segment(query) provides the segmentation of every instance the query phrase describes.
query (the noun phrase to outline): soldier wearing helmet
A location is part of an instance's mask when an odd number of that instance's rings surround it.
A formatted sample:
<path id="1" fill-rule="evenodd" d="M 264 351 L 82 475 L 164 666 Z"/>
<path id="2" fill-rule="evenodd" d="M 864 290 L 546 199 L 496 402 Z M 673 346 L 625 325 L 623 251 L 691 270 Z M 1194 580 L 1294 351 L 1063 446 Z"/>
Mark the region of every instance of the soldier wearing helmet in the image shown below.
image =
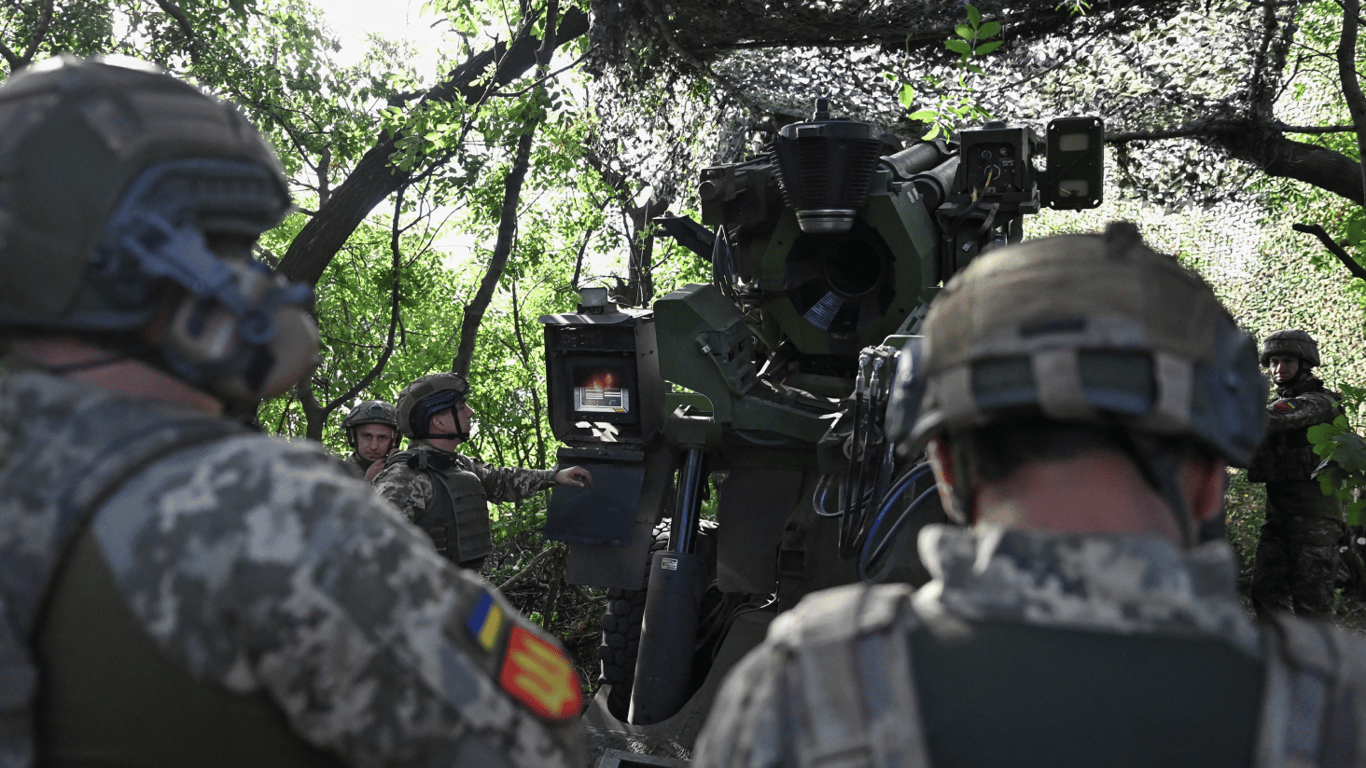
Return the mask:
<path id="1" fill-rule="evenodd" d="M 406 765 L 581 766 L 579 681 L 557 643 L 523 620 L 488 584 L 432 555 L 424 538 L 322 449 L 249 432 L 221 415 L 227 405 L 248 407 L 287 390 L 314 365 L 319 339 L 309 314 L 310 288 L 285 282 L 250 256 L 254 240 L 289 212 L 287 185 L 271 148 L 235 109 L 150 66 L 58 58 L 13 75 L 0 89 L 0 325 L 5 354 L 0 386 L 0 757 L 6 767 L 108 762 L 132 765 Z"/>
<path id="2" fill-rule="evenodd" d="M 498 468 L 456 452 L 455 448 L 469 438 L 474 412 L 466 401 L 470 388 L 466 377 L 457 373 L 435 373 L 418 378 L 400 393 L 397 406 L 400 432 L 411 441 L 407 450 L 391 455 L 374 482 L 375 491 L 395 505 L 407 519 L 425 531 L 440 554 L 465 568 L 477 570 L 493 547 L 488 503 L 517 502 L 558 484 L 580 487 L 593 481 L 588 471 L 576 466 L 558 470 L 538 470 L 513 467 Z"/>
<path id="3" fill-rule="evenodd" d="M 1248 470 L 1248 480 L 1266 484 L 1266 514 L 1256 547 L 1251 595 L 1259 614 L 1276 609 L 1303 615 L 1332 615 L 1339 558 L 1339 543 L 1344 531 L 1342 504 L 1335 498 L 1324 494 L 1312 474 L 1320 462 L 1308 439 L 1308 427 L 1333 421 L 1341 412 L 1339 395 L 1327 389 L 1311 371 L 1320 364 L 1318 343 L 1303 330 L 1285 329 L 1268 334 L 1261 348 L 1261 365 L 1269 369 L 1275 392 L 1266 408 L 1270 419 L 1267 437 Z"/>
<path id="4" fill-rule="evenodd" d="M 347 415 L 342 424 L 348 443 L 353 450 L 345 464 L 363 479 L 372 480 L 383 468 L 385 458 L 399 447 L 397 411 L 391 403 L 378 400 L 366 400 L 356 405 Z"/>
<path id="5" fill-rule="evenodd" d="M 1330 626 L 1279 616 L 1273 629 L 1254 625 L 1235 594 L 1236 558 L 1219 533 L 1227 464 L 1246 465 L 1266 427 L 1256 350 L 1202 281 L 1143 244 L 1134 225 L 1120 223 L 1100 235 L 1070 235 L 1009 246 L 981 256 L 950 281 L 929 310 L 923 359 L 901 358 L 917 372 L 895 398 L 923 390 L 919 404 L 899 404 L 901 443 L 910 456 L 927 449 L 945 504 L 968 528 L 928 526 L 918 541 L 934 580 L 917 591 L 903 585 L 856 585 L 815 593 L 772 623 L 767 640 L 740 663 L 723 685 L 693 756 L 697 768 L 853 764 L 869 766 L 994 765 L 1311 765 L 1362 764 L 1366 650 L 1361 640 Z"/>

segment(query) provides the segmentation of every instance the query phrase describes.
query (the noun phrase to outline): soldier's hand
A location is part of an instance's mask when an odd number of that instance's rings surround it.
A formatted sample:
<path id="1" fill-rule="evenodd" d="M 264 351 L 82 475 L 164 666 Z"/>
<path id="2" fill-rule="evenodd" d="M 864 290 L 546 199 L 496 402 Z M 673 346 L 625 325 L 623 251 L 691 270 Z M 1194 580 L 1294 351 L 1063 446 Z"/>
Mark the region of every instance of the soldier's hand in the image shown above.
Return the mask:
<path id="1" fill-rule="evenodd" d="M 592 487 L 592 478 L 591 473 L 587 470 L 577 466 L 573 466 L 559 471 L 555 474 L 555 479 L 558 484 L 579 487 Z"/>
<path id="2" fill-rule="evenodd" d="M 366 471 L 365 478 L 367 481 L 371 481 L 382 471 L 385 466 L 386 460 L 385 458 L 375 460 Z"/>

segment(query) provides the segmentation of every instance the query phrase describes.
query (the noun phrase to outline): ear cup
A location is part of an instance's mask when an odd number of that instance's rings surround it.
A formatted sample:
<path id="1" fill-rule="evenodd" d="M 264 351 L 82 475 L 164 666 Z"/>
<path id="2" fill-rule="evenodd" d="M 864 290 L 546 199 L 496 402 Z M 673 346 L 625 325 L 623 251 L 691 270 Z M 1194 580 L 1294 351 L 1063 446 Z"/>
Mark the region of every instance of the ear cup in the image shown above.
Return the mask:
<path id="1" fill-rule="evenodd" d="M 247 260 L 224 260 L 231 273 L 232 288 L 212 296 L 187 295 L 174 312 L 163 343 L 165 355 L 181 373 L 215 394 L 235 400 L 261 400 L 284 393 L 318 363 L 319 332 L 312 318 L 297 301 L 291 286 L 282 278 Z"/>

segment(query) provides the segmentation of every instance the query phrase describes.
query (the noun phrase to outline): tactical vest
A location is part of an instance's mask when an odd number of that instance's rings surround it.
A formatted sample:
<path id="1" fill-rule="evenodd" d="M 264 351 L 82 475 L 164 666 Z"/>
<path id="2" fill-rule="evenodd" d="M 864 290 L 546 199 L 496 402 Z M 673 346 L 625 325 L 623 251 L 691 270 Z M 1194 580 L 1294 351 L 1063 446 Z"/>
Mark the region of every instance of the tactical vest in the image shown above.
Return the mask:
<path id="1" fill-rule="evenodd" d="M 848 593 L 807 608 L 802 622 L 775 623 L 770 637 L 783 649 L 794 685 L 787 707 L 804 713 L 790 744 L 797 766 L 849 765 L 1018 766 L 1093 765 L 1146 766 L 1292 765 L 1305 767 L 1350 764 L 1359 725 L 1353 690 L 1344 685 L 1353 655 L 1340 648 L 1341 634 L 1321 624 L 1283 619 L 1264 632 L 1260 659 L 1215 638 L 1093 632 L 1005 622 L 967 622 L 953 616 L 922 617 L 911 608 L 909 589 L 879 588 L 861 597 Z"/>
<path id="2" fill-rule="evenodd" d="M 335 763 L 336 759 L 305 743 L 288 728 L 279 709 L 263 698 L 242 697 L 198 680 L 167 661 L 125 603 L 87 528 L 91 519 L 122 484 L 159 459 L 183 449 L 244 432 L 239 424 L 207 415 L 172 413 L 154 406 L 101 397 L 75 410 L 65 424 L 79 424 L 80 455 L 96 458 L 69 468 L 70 484 L 34 489 L 31 462 L 62 460 L 63 437 L 46 434 L 35 419 L 31 432 L 0 465 L 0 498 L 19 506 L 26 526 L 43 526 L 45 546 L 36 549 L 19 536 L 0 538 L 0 744 L 0 767 L 29 768 L 37 764 L 40 750 L 43 764 L 62 764 L 61 753 L 69 752 L 73 760 L 103 760 L 142 765 L 229 765 L 233 761 L 191 732 L 171 726 L 166 718 L 177 714 L 179 723 L 193 722 L 208 734 L 232 731 L 231 724 L 214 719 L 229 713 L 242 716 L 240 734 L 254 734 L 271 748 L 287 743 L 273 754 L 252 751 L 257 765 Z M 119 677 L 139 684 L 146 697 L 130 708 L 124 686 L 106 687 L 107 679 Z M 45 733 L 38 728 L 52 722 L 64 723 L 62 733 Z M 213 700 L 224 705 L 203 710 L 188 705 Z M 276 727 L 272 734 L 260 727 L 270 722 Z M 301 756 L 322 758 L 298 763 Z"/>
<path id="3" fill-rule="evenodd" d="M 429 535 L 438 553 L 463 567 L 477 570 L 492 549 L 492 536 L 487 497 L 477 476 L 456 466 L 451 454 L 418 448 L 393 454 L 386 461 L 386 467 L 402 462 L 413 470 L 426 473 L 431 480 L 434 495 L 414 522 Z"/>
<path id="4" fill-rule="evenodd" d="M 1320 461 L 1308 438 L 1308 426 L 1300 428 L 1269 433 L 1255 455 L 1248 469 L 1248 481 L 1253 482 L 1309 482 Z M 1293 398 L 1311 392 L 1322 392 L 1333 396 L 1335 400 L 1342 400 L 1338 394 L 1325 388 L 1319 380 L 1310 378 L 1291 387 L 1280 397 Z"/>

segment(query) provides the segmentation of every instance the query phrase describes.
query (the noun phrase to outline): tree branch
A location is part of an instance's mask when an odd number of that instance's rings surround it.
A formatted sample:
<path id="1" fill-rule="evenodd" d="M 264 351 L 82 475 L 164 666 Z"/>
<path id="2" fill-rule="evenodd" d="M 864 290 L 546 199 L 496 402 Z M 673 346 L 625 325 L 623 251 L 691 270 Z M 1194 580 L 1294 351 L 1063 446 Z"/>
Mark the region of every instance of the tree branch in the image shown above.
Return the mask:
<path id="1" fill-rule="evenodd" d="M 177 6 L 168 0 L 156 0 L 156 3 L 161 10 L 174 19 L 187 40 L 186 47 L 194 64 L 198 65 L 197 47 L 197 36 L 186 14 Z"/>
<path id="2" fill-rule="evenodd" d="M 1317 237 L 1330 252 L 1358 279 L 1366 280 L 1366 269 L 1350 256 L 1342 245 L 1334 241 L 1320 225 L 1314 224 L 1296 223 L 1291 226 L 1296 231 L 1311 234 Z"/>
<path id="3" fill-rule="evenodd" d="M 1276 124 L 1264 124 L 1254 120 L 1204 121 L 1172 129 L 1106 135 L 1106 144 L 1122 144 L 1137 141 L 1189 138 L 1202 140 L 1225 151 L 1232 157 L 1250 163 L 1269 175 L 1298 180 L 1326 190 L 1359 204 L 1365 202 L 1361 163 L 1331 149 L 1286 138 L 1277 128 Z"/>
<path id="4" fill-rule="evenodd" d="M 369 212 L 407 180 L 410 174 L 394 167 L 391 161 L 399 142 L 407 136 L 406 130 L 380 136 L 375 146 L 366 153 L 343 183 L 334 188 L 328 203 L 303 228 L 292 242 L 278 271 L 289 279 L 316 284 L 334 255 Z M 459 98 L 472 105 L 515 80 L 536 64 L 536 54 L 543 42 L 526 34 L 509 44 L 501 43 L 467 60 L 422 96 L 417 108 L 428 102 L 451 102 Z M 588 15 L 576 8 L 569 8 L 553 34 L 546 37 L 560 43 L 585 34 L 588 29 Z M 492 77 L 486 77 L 491 66 L 494 71 Z"/>
<path id="5" fill-rule="evenodd" d="M 352 399 L 376 380 L 383 371 L 395 348 L 395 338 L 400 314 L 402 258 L 400 244 L 401 230 L 399 226 L 402 203 L 407 186 L 399 188 L 395 199 L 394 212 L 391 224 L 391 234 L 390 245 L 392 256 L 392 284 L 390 300 L 390 317 L 386 340 L 381 353 L 370 370 L 348 390 L 322 407 L 323 419 L 319 420 L 315 433 L 313 419 L 309 421 L 309 437 L 316 440 L 321 440 L 323 422 L 336 408 Z"/>
<path id="6" fill-rule="evenodd" d="M 1356 69 L 1356 48 L 1359 24 L 1360 0 L 1340 0 L 1340 4 L 1343 9 L 1343 27 L 1336 55 L 1342 90 L 1353 124 L 1357 130 L 1358 157 L 1366 161 L 1366 94 L 1363 94 Z M 1358 178 L 1366 187 L 1366 166 L 1358 162 Z"/>
<path id="7" fill-rule="evenodd" d="M 505 181 L 505 194 L 501 210 L 497 241 L 487 269 L 475 296 L 465 309 L 461 324 L 460 339 L 456 354 L 452 361 L 452 372 L 468 376 L 475 348 L 475 341 L 484 315 L 500 280 L 511 252 L 517 231 L 517 212 L 521 191 L 530 163 L 532 144 L 541 119 L 530 120 L 518 140 L 516 154 Z M 547 72 L 550 59 L 556 44 L 554 32 L 558 18 L 558 0 L 548 0 L 545 28 L 549 31 L 536 55 L 538 77 Z"/>

